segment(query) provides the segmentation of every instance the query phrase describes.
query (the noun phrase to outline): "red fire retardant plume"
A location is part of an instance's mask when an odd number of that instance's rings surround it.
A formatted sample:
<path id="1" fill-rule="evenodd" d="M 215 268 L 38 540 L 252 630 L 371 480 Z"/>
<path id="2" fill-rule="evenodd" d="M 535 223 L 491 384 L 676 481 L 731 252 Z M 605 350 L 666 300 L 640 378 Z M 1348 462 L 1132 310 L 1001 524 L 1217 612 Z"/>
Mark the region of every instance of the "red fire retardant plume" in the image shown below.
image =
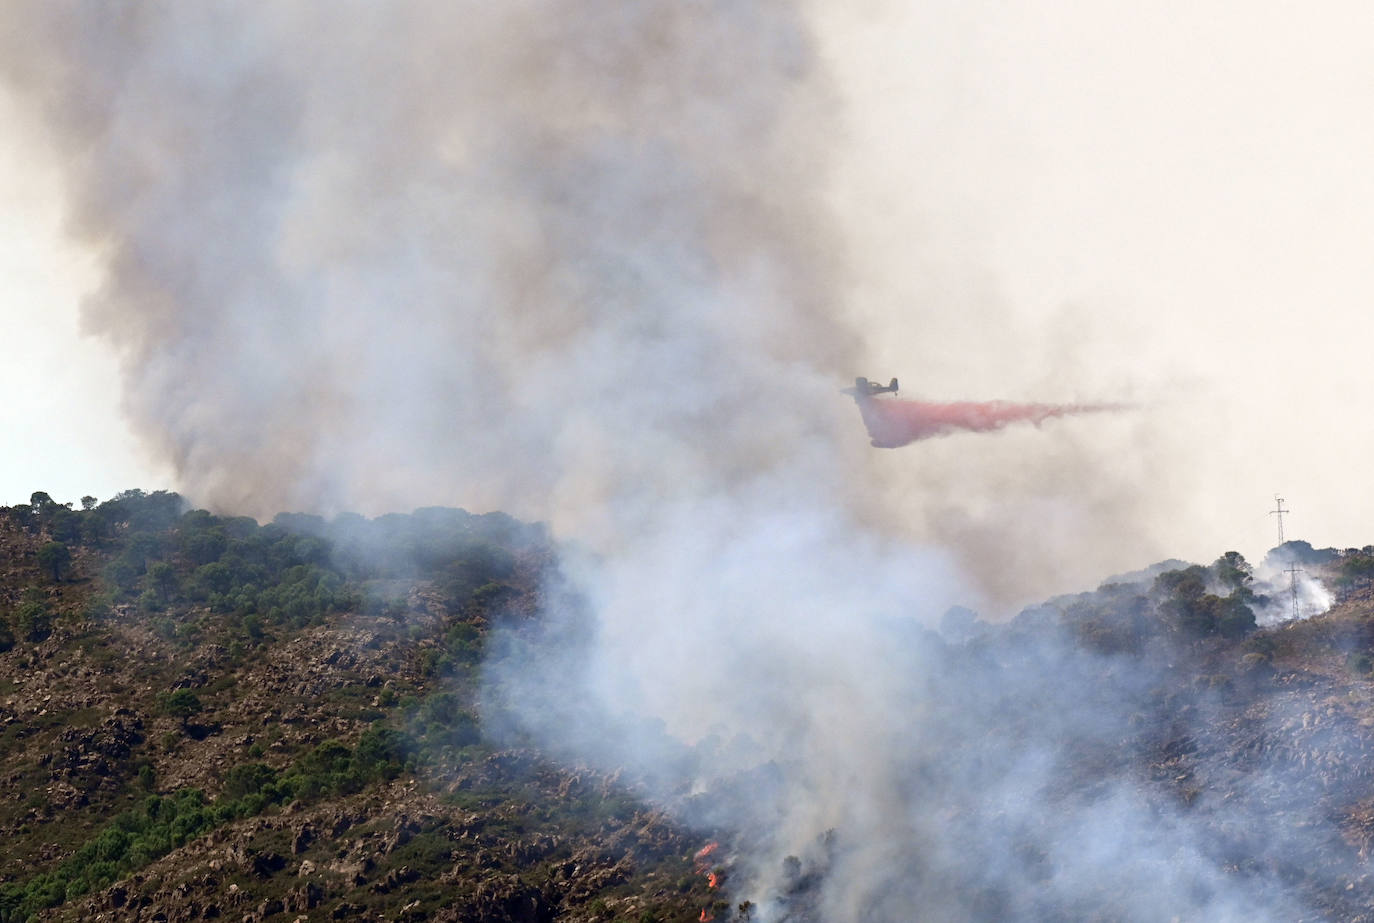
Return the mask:
<path id="1" fill-rule="evenodd" d="M 896 448 L 919 440 L 961 431 L 984 432 L 996 430 L 1013 423 L 1028 422 L 1038 425 L 1049 419 L 1068 415 L 1125 409 L 1121 404 L 1020 404 L 1001 401 L 936 403 L 920 401 L 860 397 L 857 401 L 873 447 Z"/>

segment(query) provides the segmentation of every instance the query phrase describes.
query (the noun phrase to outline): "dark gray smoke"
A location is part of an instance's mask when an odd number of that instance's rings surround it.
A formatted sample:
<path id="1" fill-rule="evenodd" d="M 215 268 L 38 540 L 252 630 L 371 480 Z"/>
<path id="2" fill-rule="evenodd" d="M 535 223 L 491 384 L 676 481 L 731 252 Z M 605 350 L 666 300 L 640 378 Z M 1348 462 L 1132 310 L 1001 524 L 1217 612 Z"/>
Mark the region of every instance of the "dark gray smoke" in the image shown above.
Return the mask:
<path id="1" fill-rule="evenodd" d="M 941 650 L 910 638 L 955 600 L 979 602 L 946 553 L 894 540 L 864 483 L 868 445 L 838 387 L 859 372 L 857 335 L 838 319 L 844 263 L 822 200 L 838 122 L 812 33 L 794 2 L 632 2 L 113 4 L 34 2 L 9 5 L 0 28 L 0 69 L 50 139 L 68 189 L 71 231 L 97 253 L 106 276 L 85 317 L 123 356 L 130 419 L 175 465 L 183 488 L 197 503 L 239 512 L 382 510 L 446 502 L 548 519 L 602 553 L 568 570 L 582 602 L 550 613 L 553 627 L 586 612 L 575 657 L 506 657 L 489 712 L 570 757 L 634 767 L 687 816 L 746 833 L 741 894 L 806 893 L 803 881 L 786 881 L 786 854 L 827 870 L 807 903 L 831 920 L 908 921 L 924 897 L 934 919 L 971 918 L 963 895 L 997 891 L 981 915 L 1034 918 L 1041 908 L 1110 907 L 1118 919 L 1152 919 L 1155 905 L 1192 919 L 1262 918 L 1263 910 L 1197 843 L 1185 814 L 1140 800 L 1125 781 L 1053 809 L 1039 798 L 1063 742 L 1110 740 L 1120 701 L 1059 711 L 1028 748 L 997 750 L 999 705 L 1033 695 L 1031 676 L 1056 675 L 1053 649 L 1030 670 L 977 672 L 964 710 L 942 685 Z M 1067 487 L 1115 492 L 1110 476 L 1094 474 Z M 1031 875 L 1033 853 L 1060 871 L 1050 883 Z M 1102 874 L 1124 875 L 1109 901 L 1099 898 Z M 715 788 L 738 811 L 725 818 L 707 797 Z M 761 911 L 769 920 L 800 912 L 776 901 Z M 1018 838 L 997 840 L 1001 817 Z"/>

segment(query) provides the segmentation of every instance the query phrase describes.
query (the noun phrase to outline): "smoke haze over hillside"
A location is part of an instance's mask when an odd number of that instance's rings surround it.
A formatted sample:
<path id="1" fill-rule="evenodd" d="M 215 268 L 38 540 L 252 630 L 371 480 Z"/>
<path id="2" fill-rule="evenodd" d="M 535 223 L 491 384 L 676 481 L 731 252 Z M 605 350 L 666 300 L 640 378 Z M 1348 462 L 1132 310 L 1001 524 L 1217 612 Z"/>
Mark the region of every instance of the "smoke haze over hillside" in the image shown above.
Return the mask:
<path id="1" fill-rule="evenodd" d="M 214 5 L 190 10 L 24 5 L 8 16 L 4 72 L 50 138 L 70 203 L 70 231 L 98 253 L 105 279 L 85 303 L 85 326 L 116 346 L 125 372 L 125 405 L 142 439 L 175 467 L 180 488 L 201 505 L 269 516 L 282 509 L 383 511 L 441 501 L 544 519 L 596 542 L 618 541 L 639 504 L 768 478 L 807 483 L 833 503 L 895 535 L 938 540 L 974 566 L 1010 537 L 1022 503 L 1065 505 L 1057 527 L 1064 544 L 1092 550 L 1093 518 L 1136 515 L 1133 470 L 1102 466 L 1102 452 L 1134 445 L 1133 427 L 1059 434 L 1021 459 L 1012 485 L 979 489 L 957 513 L 927 487 L 928 459 L 885 471 L 868 455 L 855 414 L 833 392 L 859 370 L 865 335 L 849 318 L 846 245 L 826 191 L 843 119 L 811 25 L 796 5 L 765 2 L 735 9 L 587 4 L 573 11 L 520 2 L 492 10 L 405 5 L 318 19 L 309 8 L 283 4 L 249 17 Z M 988 576 L 993 594 L 1024 597 L 1083 569 L 1096 574 L 1128 561 L 1074 563 L 1029 549 L 1021 565 Z M 976 508 L 998 494 L 1014 515 L 989 517 Z M 1091 497 L 1083 497 L 1065 471 L 1093 471 Z"/>
<path id="2" fill-rule="evenodd" d="M 925 706 L 920 689 L 891 639 L 914 617 L 929 625 L 950 602 L 997 606 L 1186 549 L 1163 548 L 1158 490 L 1180 485 L 1182 513 L 1205 522 L 1209 499 L 1192 456 L 1206 426 L 1146 414 L 1061 420 L 986 436 L 960 435 L 877 457 L 840 386 L 862 373 L 963 392 L 931 396 L 1065 401 L 1178 400 L 1168 369 L 1121 358 L 1131 336 L 1072 306 L 1043 326 L 1019 316 L 995 282 L 946 259 L 949 237 L 914 246 L 845 159 L 845 138 L 864 137 L 871 113 L 844 108 L 831 60 L 843 46 L 795 3 L 522 3 L 265 6 L 20 4 L 0 27 L 0 70 L 50 144 L 70 207 L 70 231 L 97 255 L 103 282 L 84 307 L 86 324 L 119 351 L 129 417 L 195 503 L 235 512 L 382 510 L 446 503 L 546 519 L 603 556 L 570 572 L 599 622 L 598 645 L 557 690 L 660 721 L 669 740 L 740 740 L 739 764 L 804 767 L 784 780 L 758 868 L 838 825 L 879 853 L 942 835 L 904 770 L 921 741 L 889 730 Z M 1255 898 L 1229 890 L 1220 868 L 1192 862 L 1194 830 L 1115 786 L 1043 835 L 1034 799 L 1060 727 L 984 779 L 1050 855 L 1129 827 L 1139 893 L 1165 893 L 1178 911 L 1256 919 Z M 909 868 L 849 851 L 854 873 L 826 900 L 843 919 L 904 920 L 891 887 Z M 548 743 L 599 761 L 651 743 L 546 719 L 547 701 L 530 691 L 523 720 Z M 1052 886 L 1070 907 L 1106 863 L 1079 853 Z M 925 858 L 967 876 L 992 828 L 964 831 L 972 851 L 961 860 L 943 843 Z M 1124 713 L 1113 701 L 1100 728 L 1091 713 L 1062 716 L 1067 729 L 1099 741 Z M 936 746 L 957 738 L 942 697 L 930 703 Z M 974 734 L 989 730 L 1002 686 L 967 717 Z M 951 162 L 930 158 L 931 222 L 942 220 L 937 174 Z M 1054 666 L 1052 651 L 1011 686 Z"/>

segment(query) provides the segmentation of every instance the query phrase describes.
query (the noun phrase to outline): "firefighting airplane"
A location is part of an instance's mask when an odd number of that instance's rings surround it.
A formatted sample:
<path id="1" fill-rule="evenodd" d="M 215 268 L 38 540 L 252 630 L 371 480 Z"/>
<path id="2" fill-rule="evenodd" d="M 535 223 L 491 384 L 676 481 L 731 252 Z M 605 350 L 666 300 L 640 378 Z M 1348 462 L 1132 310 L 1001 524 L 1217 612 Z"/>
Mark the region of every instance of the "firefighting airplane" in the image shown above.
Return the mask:
<path id="1" fill-rule="evenodd" d="M 856 401 L 882 393 L 896 393 L 898 389 L 898 380 L 894 377 L 886 387 L 862 377 L 856 377 L 854 388 L 842 389 L 843 393 L 852 395 Z"/>

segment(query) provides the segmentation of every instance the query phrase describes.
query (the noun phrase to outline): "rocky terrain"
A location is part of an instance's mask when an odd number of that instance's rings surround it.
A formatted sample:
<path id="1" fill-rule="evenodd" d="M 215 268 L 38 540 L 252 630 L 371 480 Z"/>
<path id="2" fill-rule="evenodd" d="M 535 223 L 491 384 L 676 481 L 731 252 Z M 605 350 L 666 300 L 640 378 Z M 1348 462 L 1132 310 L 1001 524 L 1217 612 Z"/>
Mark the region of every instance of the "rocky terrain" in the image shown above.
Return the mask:
<path id="1" fill-rule="evenodd" d="M 0 919 L 129 920 L 695 920 L 714 899 L 690 859 L 701 838 L 677 827 L 614 781 L 582 767 L 555 767 L 534 750 L 496 746 L 482 735 L 472 698 L 487 620 L 529 618 L 550 551 L 538 530 L 447 510 L 442 528 L 399 519 L 389 523 L 426 547 L 427 561 L 334 558 L 301 532 L 156 508 L 166 497 L 132 494 L 101 515 L 42 503 L 0 512 L 0 609 L 9 628 L 0 673 Z M 72 554 L 56 580 L 40 564 L 39 550 L 61 538 Z"/>

